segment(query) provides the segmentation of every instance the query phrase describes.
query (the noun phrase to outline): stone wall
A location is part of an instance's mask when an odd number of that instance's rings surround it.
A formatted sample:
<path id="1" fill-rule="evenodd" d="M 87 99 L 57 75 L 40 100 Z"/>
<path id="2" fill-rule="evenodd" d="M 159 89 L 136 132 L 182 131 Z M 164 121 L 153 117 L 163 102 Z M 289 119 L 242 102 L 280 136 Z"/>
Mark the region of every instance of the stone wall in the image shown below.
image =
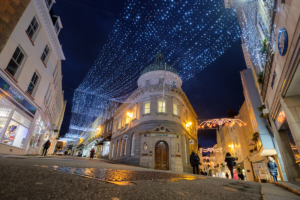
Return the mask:
<path id="1" fill-rule="evenodd" d="M 1 53 L 10 36 L 21 17 L 23 13 L 28 5 L 30 1 L 31 0 L 1 0 L 0 3 L 0 53 Z"/>

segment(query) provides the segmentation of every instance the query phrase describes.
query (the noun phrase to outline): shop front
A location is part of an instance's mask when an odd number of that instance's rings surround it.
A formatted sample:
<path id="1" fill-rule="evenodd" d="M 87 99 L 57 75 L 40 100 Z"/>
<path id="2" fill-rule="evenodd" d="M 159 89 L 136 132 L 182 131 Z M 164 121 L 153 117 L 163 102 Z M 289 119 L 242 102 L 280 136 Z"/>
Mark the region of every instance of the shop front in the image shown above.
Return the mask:
<path id="1" fill-rule="evenodd" d="M 19 92 L 12 87 L 0 76 L 0 97 L 1 95 L 0 104 L 0 153 L 5 154 L 25 154 L 26 149 L 30 141 L 31 137 L 34 127 L 34 117 L 37 111 Z"/>
<path id="2" fill-rule="evenodd" d="M 90 152 L 93 147 L 96 153 L 97 151 L 97 145 L 95 144 L 99 143 L 95 140 L 97 139 L 94 140 L 88 144 L 87 144 L 83 150 L 82 157 L 88 157 L 89 159 L 90 155 Z"/>
<path id="3" fill-rule="evenodd" d="M 42 145 L 43 145 L 45 133 L 45 125 L 40 115 L 36 121 L 34 131 L 33 131 L 31 139 L 29 145 L 29 149 L 27 153 L 30 154 L 39 154 L 41 150 Z"/>

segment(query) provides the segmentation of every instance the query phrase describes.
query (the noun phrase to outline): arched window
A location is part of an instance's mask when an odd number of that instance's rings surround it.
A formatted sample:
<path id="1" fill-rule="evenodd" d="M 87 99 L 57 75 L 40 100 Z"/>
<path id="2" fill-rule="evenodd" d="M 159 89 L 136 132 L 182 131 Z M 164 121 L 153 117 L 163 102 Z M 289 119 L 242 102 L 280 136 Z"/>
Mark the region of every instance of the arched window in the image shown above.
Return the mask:
<path id="1" fill-rule="evenodd" d="M 188 163 L 187 152 L 187 139 L 185 134 L 185 151 L 186 163 Z"/>
<path id="2" fill-rule="evenodd" d="M 127 143 L 127 139 L 124 139 L 124 144 L 125 142 L 124 149 L 124 155 L 126 155 L 126 149 Z"/>
<path id="3" fill-rule="evenodd" d="M 112 145 L 111 157 L 113 157 L 114 153 L 114 142 Z"/>
<path id="4" fill-rule="evenodd" d="M 132 134 L 132 138 L 131 147 L 131 155 L 134 155 L 135 147 L 135 134 Z"/>
<path id="5" fill-rule="evenodd" d="M 120 156 L 123 156 L 123 138 L 121 138 L 120 143 L 121 148 L 120 149 Z"/>
<path id="6" fill-rule="evenodd" d="M 119 153 L 118 155 L 119 151 L 119 141 L 117 141 L 117 147 L 116 145 L 117 149 L 116 157 L 118 157 Z"/>

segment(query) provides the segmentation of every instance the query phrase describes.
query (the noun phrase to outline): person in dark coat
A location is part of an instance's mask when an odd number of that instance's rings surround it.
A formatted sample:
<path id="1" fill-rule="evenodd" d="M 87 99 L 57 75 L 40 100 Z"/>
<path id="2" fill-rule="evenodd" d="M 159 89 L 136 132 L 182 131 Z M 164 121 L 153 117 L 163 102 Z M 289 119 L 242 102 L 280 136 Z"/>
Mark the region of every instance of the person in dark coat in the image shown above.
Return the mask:
<path id="1" fill-rule="evenodd" d="M 90 159 L 93 159 L 95 152 L 94 148 L 92 148 L 90 152 Z"/>
<path id="2" fill-rule="evenodd" d="M 267 164 L 268 164 L 268 167 L 271 175 L 273 176 L 274 182 L 277 182 L 278 170 L 277 164 L 276 163 L 272 157 L 269 157 L 269 160 Z"/>
<path id="3" fill-rule="evenodd" d="M 244 176 L 242 172 L 240 172 L 238 176 L 240 180 L 244 180 Z"/>
<path id="4" fill-rule="evenodd" d="M 225 162 L 226 162 L 229 169 L 230 170 L 232 179 L 233 179 L 233 173 L 234 163 L 235 159 L 232 157 L 230 153 L 226 153 L 226 155 Z"/>
<path id="5" fill-rule="evenodd" d="M 46 156 L 48 149 L 49 148 L 51 144 L 50 140 L 48 140 L 44 143 L 43 148 L 42 156 Z"/>
<path id="6" fill-rule="evenodd" d="M 229 173 L 228 175 L 227 171 L 225 175 L 228 180 L 229 177 Z"/>
<path id="7" fill-rule="evenodd" d="M 193 174 L 199 174 L 199 170 L 200 160 L 199 156 L 196 154 L 195 153 L 193 150 L 192 153 L 190 156 L 190 163 L 193 168 Z M 194 172 L 197 171 L 197 173 Z"/>

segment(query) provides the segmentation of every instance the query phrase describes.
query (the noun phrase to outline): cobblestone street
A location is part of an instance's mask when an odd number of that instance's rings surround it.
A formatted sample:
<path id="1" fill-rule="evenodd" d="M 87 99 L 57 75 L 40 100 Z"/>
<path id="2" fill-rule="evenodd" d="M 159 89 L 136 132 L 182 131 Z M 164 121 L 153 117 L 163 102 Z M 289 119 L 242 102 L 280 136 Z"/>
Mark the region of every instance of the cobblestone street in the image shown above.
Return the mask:
<path id="1" fill-rule="evenodd" d="M 1 187 L 0 191 L 1 199 L 107 199 L 261 199 L 261 188 L 259 183 L 200 176 L 194 176 L 190 174 L 182 174 L 165 171 L 159 171 L 138 167 L 119 164 L 114 164 L 98 160 L 89 160 L 84 158 L 66 157 L 50 157 L 42 158 L 25 156 L 23 157 L 4 157 L 0 158 L 0 175 Z"/>

